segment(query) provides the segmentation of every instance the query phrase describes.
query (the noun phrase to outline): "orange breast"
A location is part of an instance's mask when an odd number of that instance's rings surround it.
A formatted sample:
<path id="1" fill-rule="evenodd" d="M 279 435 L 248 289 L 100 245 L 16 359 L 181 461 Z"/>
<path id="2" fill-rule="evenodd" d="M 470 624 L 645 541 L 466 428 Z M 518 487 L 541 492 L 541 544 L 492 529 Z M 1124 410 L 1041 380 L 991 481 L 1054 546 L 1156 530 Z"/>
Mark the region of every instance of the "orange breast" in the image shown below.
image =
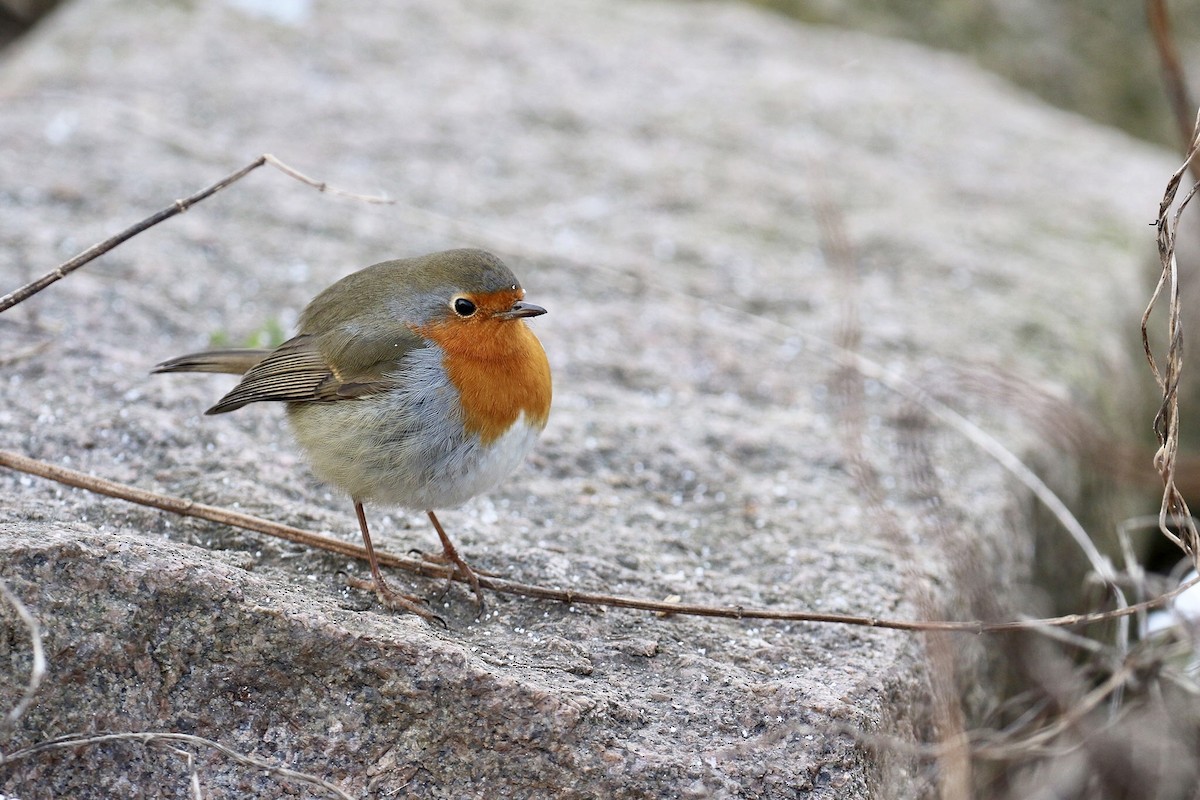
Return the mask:
<path id="1" fill-rule="evenodd" d="M 459 390 L 464 413 L 464 423 L 468 432 L 478 434 L 484 444 L 493 442 L 506 432 L 523 412 L 528 424 L 544 427 L 548 418 L 552 392 L 549 364 L 540 342 L 524 322 L 519 320 L 478 319 L 447 322 L 423 327 L 418 332 L 437 343 L 445 352 L 444 364 L 450 380 Z"/>

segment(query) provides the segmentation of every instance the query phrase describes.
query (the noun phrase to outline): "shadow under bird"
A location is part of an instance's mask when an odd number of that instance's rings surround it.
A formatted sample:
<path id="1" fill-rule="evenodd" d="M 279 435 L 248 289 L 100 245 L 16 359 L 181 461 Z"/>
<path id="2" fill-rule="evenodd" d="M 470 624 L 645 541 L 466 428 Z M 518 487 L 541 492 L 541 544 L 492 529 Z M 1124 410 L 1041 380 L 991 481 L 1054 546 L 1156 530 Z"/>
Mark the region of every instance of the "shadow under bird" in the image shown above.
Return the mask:
<path id="1" fill-rule="evenodd" d="M 371 541 L 363 505 L 368 501 L 426 511 L 440 539 L 443 553 L 428 558 L 450 564 L 472 587 L 481 611 L 483 598 L 478 579 L 443 529 L 433 509 L 453 508 L 495 487 L 518 467 L 547 423 L 552 393 L 549 365 L 543 347 L 523 320 L 546 313 L 544 308 L 525 301 L 523 288 L 503 261 L 483 250 L 460 249 L 376 264 L 342 278 L 315 297 L 301 314 L 298 334 L 274 349 L 223 349 L 184 355 L 159 364 L 153 372 L 209 372 L 242 374 L 241 382 L 205 413 L 220 414 L 263 400 L 284 402 L 292 429 L 318 477 L 346 491 L 353 501 L 370 565 L 373 589 L 384 606 L 440 621 L 418 598 L 391 590 L 384 580 Z"/>

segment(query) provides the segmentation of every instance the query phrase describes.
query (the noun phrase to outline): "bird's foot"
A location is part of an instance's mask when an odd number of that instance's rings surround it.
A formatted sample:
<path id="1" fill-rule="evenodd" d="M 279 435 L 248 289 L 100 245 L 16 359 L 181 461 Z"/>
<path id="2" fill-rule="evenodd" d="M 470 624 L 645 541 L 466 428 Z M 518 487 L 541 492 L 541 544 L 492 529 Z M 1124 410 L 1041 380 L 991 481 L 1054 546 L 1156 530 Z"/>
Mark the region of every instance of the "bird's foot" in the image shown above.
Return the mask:
<path id="1" fill-rule="evenodd" d="M 485 601 L 479 581 L 478 575 L 493 577 L 497 574 L 485 570 L 473 568 L 454 550 L 438 553 L 428 553 L 421 551 L 417 551 L 418 556 L 423 560 L 431 563 L 453 567 L 455 575 L 470 585 L 476 598 L 478 615 L 482 616 L 485 609 Z M 453 576 L 447 583 L 447 591 L 453 581 Z"/>
<path id="2" fill-rule="evenodd" d="M 444 627 L 448 627 L 444 619 L 432 612 L 420 598 L 394 591 L 381 580 L 366 578 L 357 578 L 347 576 L 346 581 L 348 586 L 365 591 L 373 591 L 381 604 L 392 611 L 406 611 L 421 617 L 427 621 Z"/>

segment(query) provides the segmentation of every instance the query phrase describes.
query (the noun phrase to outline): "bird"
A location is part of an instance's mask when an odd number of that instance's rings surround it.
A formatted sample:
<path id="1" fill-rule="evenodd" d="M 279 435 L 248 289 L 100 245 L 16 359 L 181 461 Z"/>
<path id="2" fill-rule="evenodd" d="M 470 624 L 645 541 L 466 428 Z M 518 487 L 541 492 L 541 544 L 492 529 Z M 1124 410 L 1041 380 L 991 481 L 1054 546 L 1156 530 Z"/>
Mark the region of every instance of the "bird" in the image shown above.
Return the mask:
<path id="1" fill-rule="evenodd" d="M 370 537 L 364 502 L 425 511 L 439 538 L 443 552 L 425 557 L 448 565 L 473 588 L 479 613 L 485 608 L 478 576 L 457 551 L 434 510 L 454 508 L 502 483 L 523 461 L 548 422 L 552 396 L 550 367 L 544 348 L 524 320 L 547 313 L 545 308 L 526 301 L 524 288 L 500 258 L 481 249 L 455 249 L 416 257 L 384 261 L 347 275 L 318 294 L 300 314 L 297 334 L 273 349 L 221 349 L 183 355 L 157 364 L 153 373 L 206 372 L 241 374 L 241 381 L 205 413 L 222 414 L 255 402 L 283 402 L 293 435 L 318 478 L 345 491 L 353 502 L 372 577 L 355 585 L 372 588 L 383 606 L 441 622 L 417 597 L 398 592 L 386 584 Z"/>

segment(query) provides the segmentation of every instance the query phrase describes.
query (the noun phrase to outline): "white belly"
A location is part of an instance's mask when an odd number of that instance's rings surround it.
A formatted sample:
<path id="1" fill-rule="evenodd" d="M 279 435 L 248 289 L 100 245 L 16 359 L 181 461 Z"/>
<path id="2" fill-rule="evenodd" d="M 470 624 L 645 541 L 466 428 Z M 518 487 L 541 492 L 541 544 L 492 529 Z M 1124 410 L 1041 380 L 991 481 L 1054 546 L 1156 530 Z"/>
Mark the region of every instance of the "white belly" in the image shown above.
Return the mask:
<path id="1" fill-rule="evenodd" d="M 486 446 L 475 435 L 464 434 L 457 390 L 436 370 L 421 370 L 421 366 L 432 367 L 433 359 L 415 366 L 423 375 L 410 373 L 407 388 L 338 402 L 289 404 L 288 415 L 298 442 L 306 452 L 316 476 L 348 492 L 355 499 L 424 510 L 454 507 L 497 486 L 520 465 L 541 432 L 541 426 L 528 423 L 522 414 L 507 432 Z"/>

